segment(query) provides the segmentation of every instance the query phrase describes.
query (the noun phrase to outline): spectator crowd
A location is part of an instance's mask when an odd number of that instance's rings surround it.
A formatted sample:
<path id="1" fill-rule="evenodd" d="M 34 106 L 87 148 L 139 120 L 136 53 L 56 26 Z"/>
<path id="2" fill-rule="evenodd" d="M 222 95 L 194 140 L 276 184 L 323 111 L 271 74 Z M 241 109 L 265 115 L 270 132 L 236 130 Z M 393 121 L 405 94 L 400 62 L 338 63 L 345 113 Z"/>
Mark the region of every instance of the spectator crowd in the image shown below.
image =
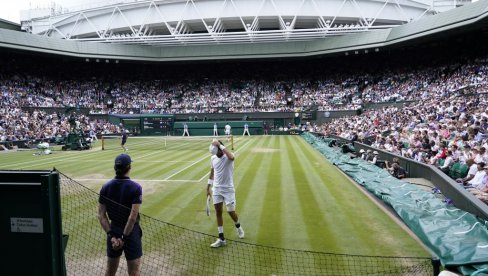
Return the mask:
<path id="1" fill-rule="evenodd" d="M 379 60 L 376 68 L 367 62 L 351 63 L 352 69 L 342 65 L 340 59 L 331 64 L 300 62 L 264 66 L 260 63 L 250 64 L 196 66 L 157 68 L 140 65 L 140 71 L 129 65 L 119 68 L 115 65 L 65 64 L 49 60 L 34 61 L 30 58 L 12 58 L 0 56 L 0 98 L 2 106 L 19 107 L 77 107 L 88 108 L 92 114 L 123 113 L 172 113 L 263 112 L 274 112 L 312 110 L 324 111 L 337 110 L 357 110 L 369 103 L 447 98 L 454 91 L 470 85 L 486 88 L 486 60 L 482 58 L 456 61 L 443 60 L 434 64 L 422 64 L 401 66 L 393 60 L 391 64 L 382 64 Z M 46 63 L 45 68 L 39 68 L 36 63 Z M 77 72 L 71 72 L 70 67 L 78 67 Z"/>
<path id="2" fill-rule="evenodd" d="M 24 141 L 28 142 L 44 140 L 43 141 L 55 142 L 56 138 L 63 138 L 67 136 L 70 130 L 69 116 L 72 114 L 65 114 L 57 113 L 49 114 L 43 111 L 37 110 L 33 110 L 32 112 L 24 111 L 20 108 L 4 106 L 0 106 L 0 141 L 4 146 L 2 147 L 3 151 L 8 149 L 5 142 Z M 76 125 L 85 133 L 93 132 L 99 134 L 120 133 L 120 128 L 103 120 L 90 120 L 87 115 L 78 114 L 76 117 Z"/>
<path id="3" fill-rule="evenodd" d="M 326 135 L 333 134 L 347 139 L 360 141 L 379 149 L 421 162 L 434 165 L 455 179 L 484 201 L 488 203 L 488 88 L 488 61 L 484 59 L 479 59 L 470 64 L 456 65 L 457 69 L 449 75 L 444 75 L 436 81 L 425 81 L 418 72 L 411 73 L 404 84 L 395 86 L 394 95 L 399 94 L 397 88 L 411 90 L 412 77 L 417 76 L 416 78 L 423 83 L 423 92 L 414 93 L 419 101 L 401 106 L 391 106 L 376 110 L 369 110 L 358 116 L 336 119 L 319 127 L 319 131 Z M 394 163 L 387 168 L 392 172 L 398 166 Z"/>
<path id="4" fill-rule="evenodd" d="M 479 152 L 487 148 L 488 97 L 484 93 L 488 87 L 488 63 L 486 57 L 438 62 L 430 65 L 422 64 L 415 66 L 388 66 L 371 70 L 332 69 L 326 66 L 314 65 L 309 67 L 307 62 L 297 63 L 297 67 L 276 65 L 264 68 L 258 64 L 253 67 L 225 66 L 219 69 L 210 68 L 214 73 L 192 71 L 179 74 L 166 71 L 156 77 L 148 67 L 141 74 L 129 70 L 116 72 L 108 77 L 100 77 L 100 72 L 91 72 L 86 64 L 80 65 L 81 70 L 77 74 L 63 71 L 67 66 L 58 67 L 55 63 L 40 71 L 31 61 L 6 58 L 0 70 L 0 141 L 30 139 L 43 139 L 67 135 L 69 128 L 67 114 L 50 114 L 35 108 L 50 107 L 73 107 L 88 108 L 92 114 L 105 113 L 172 113 L 262 112 L 297 111 L 311 109 L 322 111 L 335 110 L 353 110 L 363 108 L 365 104 L 402 101 L 412 102 L 401 106 L 391 105 L 381 109 L 367 110 L 358 116 L 335 119 L 329 123 L 313 128 L 326 134 L 333 134 L 349 139 L 367 141 L 374 147 L 423 162 L 438 165 L 442 161 L 441 169 L 448 171 L 455 162 L 466 163 L 472 156 L 477 162 L 487 162 L 486 155 L 476 157 Z M 84 130 L 99 133 L 113 133 L 121 131 L 118 127 L 101 120 L 91 120 L 86 116 L 79 115 L 78 121 Z"/>

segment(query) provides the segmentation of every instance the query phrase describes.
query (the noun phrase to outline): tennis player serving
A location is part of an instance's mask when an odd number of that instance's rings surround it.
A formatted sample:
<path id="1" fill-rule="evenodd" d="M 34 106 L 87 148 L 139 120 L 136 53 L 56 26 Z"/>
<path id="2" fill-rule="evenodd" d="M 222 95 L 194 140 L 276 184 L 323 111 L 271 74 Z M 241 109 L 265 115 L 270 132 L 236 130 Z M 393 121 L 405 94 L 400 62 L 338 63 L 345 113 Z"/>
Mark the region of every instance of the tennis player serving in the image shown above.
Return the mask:
<path id="1" fill-rule="evenodd" d="M 240 224 L 238 216 L 235 210 L 236 206 L 235 191 L 233 180 L 234 162 L 235 157 L 233 153 L 226 149 L 222 142 L 214 139 L 209 148 L 211 155 L 211 166 L 210 175 L 208 180 L 207 195 L 212 195 L 213 202 L 215 210 L 217 222 L 219 238 L 209 246 L 216 248 L 227 245 L 224 236 L 222 212 L 224 201 L 228 213 L 235 223 L 236 230 L 239 238 L 244 238 L 244 231 Z"/>

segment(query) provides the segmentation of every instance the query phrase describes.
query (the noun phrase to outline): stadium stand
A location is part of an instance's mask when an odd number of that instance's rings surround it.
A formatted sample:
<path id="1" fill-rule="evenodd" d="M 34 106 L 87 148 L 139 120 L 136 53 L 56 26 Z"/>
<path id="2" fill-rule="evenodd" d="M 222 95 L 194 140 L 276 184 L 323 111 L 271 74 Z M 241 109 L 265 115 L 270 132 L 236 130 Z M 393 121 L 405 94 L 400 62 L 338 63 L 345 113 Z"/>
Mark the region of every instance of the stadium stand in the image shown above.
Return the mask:
<path id="1" fill-rule="evenodd" d="M 448 97 L 450 93 L 470 85 L 476 85 L 478 90 L 486 91 L 486 57 L 479 53 L 463 55 L 451 60 L 439 53 L 428 61 L 422 61 L 418 52 L 410 51 L 413 60 L 402 60 L 398 54 L 382 61 L 383 53 L 350 60 L 343 66 L 345 58 L 334 57 L 327 60 L 235 63 L 161 66 L 157 65 L 144 65 L 135 73 L 130 64 L 97 64 L 67 60 L 60 62 L 59 58 L 2 55 L 1 60 L 4 65 L 1 70 L 0 85 L 4 104 L 34 107 L 52 107 L 73 106 L 90 108 L 92 114 L 105 113 L 213 113 L 223 110 L 227 112 L 254 112 L 291 111 L 313 109 L 321 111 L 334 110 L 357 110 L 369 103 L 408 101 Z M 32 62 L 45 65 L 42 71 L 31 66 Z M 79 69 L 75 72 L 66 69 L 71 63 Z"/>
<path id="2" fill-rule="evenodd" d="M 407 45 L 403 48 L 365 55 L 321 57 L 313 59 L 242 62 L 235 61 L 182 64 L 139 64 L 136 71 L 132 62 L 112 64 L 98 63 L 89 60 L 52 56 L 41 56 L 4 50 L 0 52 L 0 141 L 51 139 L 66 135 L 69 126 L 67 114 L 46 112 L 43 108 L 65 108 L 74 107 L 88 109 L 90 114 L 79 115 L 79 122 L 85 131 L 94 130 L 99 134 L 120 133 L 120 127 L 92 115 L 118 113 L 149 113 L 170 114 L 238 112 L 276 112 L 354 110 L 357 116 L 332 119 L 321 125 L 308 124 L 288 126 L 363 142 L 375 148 L 425 163 L 439 166 L 446 157 L 441 149 L 451 149 L 454 163 L 446 172 L 454 179 L 461 178 L 469 173 L 465 161 L 472 158 L 477 163 L 488 162 L 488 100 L 488 58 L 485 39 L 471 33 L 468 38 L 453 37 L 420 47 Z M 186 270 L 197 274 L 201 263 L 176 260 L 181 267 L 172 270 L 156 258 L 151 268 L 171 274 L 177 274 Z M 195 240 L 207 240 L 208 236 L 171 225 L 163 224 L 177 234 L 155 241 L 154 248 L 183 233 Z M 406 260 L 407 274 L 430 269 L 424 260 Z M 149 236 L 156 235 L 163 223 L 147 219 Z M 258 250 L 263 255 L 279 249 L 244 245 L 250 254 Z M 80 185 L 65 185 L 80 189 L 93 204 L 95 195 Z M 321 262 L 328 262 L 328 256 L 310 254 L 310 258 Z M 235 267 L 226 267 L 218 273 L 233 273 Z M 300 274 L 302 267 L 292 266 L 291 273 Z M 372 104 L 387 104 L 383 108 L 367 109 Z M 339 259 L 348 266 L 353 266 L 354 261 Z M 245 275 L 256 271 L 245 271 L 245 264 L 240 268 Z M 367 273 L 371 271 L 351 270 L 354 274 Z M 73 180 L 65 177 L 63 182 L 73 184 Z M 101 251 L 88 246 L 86 251 Z M 75 266 L 72 271 L 85 271 Z M 410 263 L 414 263 L 414 270 L 409 270 Z M 96 273 L 102 266 L 97 263 Z M 287 250 L 283 255 L 295 253 Z M 259 273 L 271 273 L 264 269 Z"/>

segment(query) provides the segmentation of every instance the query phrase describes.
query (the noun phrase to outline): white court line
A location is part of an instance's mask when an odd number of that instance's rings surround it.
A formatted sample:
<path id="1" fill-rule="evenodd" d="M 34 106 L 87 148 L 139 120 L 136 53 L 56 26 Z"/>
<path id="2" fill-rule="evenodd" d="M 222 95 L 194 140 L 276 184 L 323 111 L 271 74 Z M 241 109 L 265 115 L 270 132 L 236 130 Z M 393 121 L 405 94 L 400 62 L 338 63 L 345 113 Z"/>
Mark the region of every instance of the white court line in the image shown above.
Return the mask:
<path id="1" fill-rule="evenodd" d="M 172 177 L 191 167 L 196 164 L 208 158 L 208 156 L 206 156 L 204 157 L 199 159 L 193 163 L 186 167 L 184 167 L 184 168 L 165 178 L 165 180 L 167 180 Z M 236 153 L 241 149 L 245 147 L 251 140 L 248 140 L 241 148 L 234 153 Z M 200 181 L 203 180 L 203 179 L 206 175 L 202 177 Z"/>
<path id="2" fill-rule="evenodd" d="M 38 165 L 40 163 L 51 163 L 59 161 L 64 161 L 71 160 L 77 158 L 82 158 L 99 153 L 104 151 L 102 151 L 98 146 L 88 151 L 53 151 L 55 152 L 49 160 L 39 160 L 33 159 L 35 160 L 14 163 L 6 164 L 6 166 L 17 166 L 25 164 L 35 163 L 35 165 L 30 165 L 22 168 L 26 168 Z M 63 154 L 58 156 L 58 152 Z M 121 148 L 119 152 L 123 152 Z"/>
<path id="3" fill-rule="evenodd" d="M 204 181 L 202 180 L 210 174 L 210 172 L 207 173 L 198 180 L 198 182 Z"/>
<path id="4" fill-rule="evenodd" d="M 166 180 L 142 179 L 130 179 L 136 182 L 195 182 L 195 183 L 199 181 L 195 180 Z M 106 182 L 113 179 L 114 178 L 73 178 L 73 180 L 78 181 L 102 181 Z"/>
<path id="5" fill-rule="evenodd" d="M 145 157 L 149 157 L 148 156 L 160 153 L 159 151 L 155 151 L 141 156 L 137 156 L 133 158 L 133 160 L 137 160 Z"/>
<path id="6" fill-rule="evenodd" d="M 477 248 L 488 248 L 488 244 L 486 245 L 478 245 Z"/>
<path id="7" fill-rule="evenodd" d="M 207 155 L 202 158 L 201 158 L 187 166 L 180 170 L 179 170 L 166 178 L 163 180 L 170 180 L 168 179 L 180 173 L 185 170 L 202 161 L 208 158 L 207 154 L 205 154 Z"/>
<path id="8" fill-rule="evenodd" d="M 137 162 L 140 163 L 138 162 L 143 163 L 190 163 L 193 161 L 167 161 L 163 160 L 157 161 L 148 161 L 142 160 Z M 73 160 L 71 161 L 81 162 L 79 163 L 86 162 L 95 162 L 92 160 Z M 95 161 L 106 162 L 111 162 L 115 161 L 112 159 L 108 160 L 102 160 L 98 159 Z M 136 160 L 136 158 L 133 159 Z"/>
<path id="9" fill-rule="evenodd" d="M 69 154 L 69 156 L 55 156 L 48 160 L 35 160 L 16 163 L 5 164 L 5 166 L 9 167 L 11 166 L 16 167 L 20 165 L 27 164 L 31 164 L 26 166 L 22 166 L 22 169 L 37 166 L 41 163 L 45 165 L 46 164 L 54 163 L 59 162 L 63 162 L 79 158 L 84 158 L 101 152 L 99 149 L 94 151 L 84 152 L 80 154 L 80 151 L 72 151 L 64 152 Z M 141 156 L 137 156 L 133 158 L 135 160 L 155 154 L 160 153 L 159 151 L 155 151 Z M 74 161 L 80 162 L 89 161 L 93 162 L 94 161 L 89 159 L 83 160 L 78 160 L 80 159 Z M 123 152 L 121 149 L 120 151 L 122 154 Z M 114 162 L 111 159 L 110 162 Z M 187 162 L 192 162 L 190 161 L 184 161 Z"/>
<path id="10" fill-rule="evenodd" d="M 57 152 L 49 161 L 50 164 L 52 162 L 50 161 L 55 161 L 60 160 L 58 161 L 72 159 L 76 157 L 80 157 L 80 152 L 78 151 L 67 151 L 62 155 L 57 156 Z M 28 161 L 13 163 L 6 164 L 6 166 L 16 166 L 24 164 L 36 163 L 36 165 L 40 163 L 40 160 L 31 160 L 33 161 Z M 90 151 L 82 156 L 86 156 L 94 154 L 98 152 L 99 151 Z M 68 156 L 64 155 L 68 153 Z"/>
<path id="11" fill-rule="evenodd" d="M 13 165 L 17 166 L 21 164 L 32 163 L 34 162 L 35 164 L 30 165 L 26 166 L 22 166 L 22 169 L 28 168 L 30 167 L 37 166 L 42 163 L 43 165 L 51 163 L 62 162 L 69 160 L 76 159 L 81 157 L 85 157 L 96 153 L 98 152 L 87 152 L 89 153 L 82 155 L 84 156 L 77 155 L 65 157 L 58 158 L 54 157 L 57 159 L 43 160 L 37 160 L 19 163 L 10 164 L 6 164 L 6 166 L 13 166 Z"/>
<path id="12" fill-rule="evenodd" d="M 83 158 L 90 155 L 96 154 L 100 152 L 104 152 L 99 147 L 98 145 L 92 149 L 88 152 L 84 151 L 85 152 L 73 151 L 62 151 L 64 155 L 58 155 L 56 154 L 48 160 L 40 160 L 36 159 L 29 161 L 18 162 L 5 164 L 4 166 L 9 167 L 16 167 L 21 165 L 34 163 L 34 164 L 21 168 L 27 168 L 31 167 L 36 166 L 40 163 L 47 164 L 56 162 L 60 161 L 64 161 L 71 160 L 77 158 Z M 136 160 L 142 157 L 145 157 L 149 155 L 144 155 L 140 157 L 135 157 L 132 159 Z M 152 154 L 158 153 L 158 151 L 151 153 Z M 119 152 L 123 153 L 122 148 Z M 28 151 L 33 151 L 37 149 L 33 149 Z M 13 153 L 16 151 L 10 151 Z M 191 162 L 190 160 L 185 162 Z M 59 151 L 54 151 L 57 152 Z"/>

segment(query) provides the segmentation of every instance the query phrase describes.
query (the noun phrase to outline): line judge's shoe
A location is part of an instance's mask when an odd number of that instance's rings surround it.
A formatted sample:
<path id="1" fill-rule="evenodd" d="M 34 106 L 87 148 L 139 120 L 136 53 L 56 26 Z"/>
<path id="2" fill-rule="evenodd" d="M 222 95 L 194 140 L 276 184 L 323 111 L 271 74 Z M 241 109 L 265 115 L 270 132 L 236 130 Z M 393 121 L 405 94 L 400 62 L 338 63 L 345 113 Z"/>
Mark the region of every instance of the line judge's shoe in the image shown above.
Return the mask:
<path id="1" fill-rule="evenodd" d="M 215 248 L 221 247 L 226 245 L 226 241 L 225 240 L 221 240 L 219 237 L 215 242 L 210 245 L 210 247 Z"/>
<path id="2" fill-rule="evenodd" d="M 242 227 L 242 226 L 238 228 L 236 228 L 238 236 L 240 237 L 238 238 L 242 238 L 241 239 L 245 237 L 245 233 Z"/>

